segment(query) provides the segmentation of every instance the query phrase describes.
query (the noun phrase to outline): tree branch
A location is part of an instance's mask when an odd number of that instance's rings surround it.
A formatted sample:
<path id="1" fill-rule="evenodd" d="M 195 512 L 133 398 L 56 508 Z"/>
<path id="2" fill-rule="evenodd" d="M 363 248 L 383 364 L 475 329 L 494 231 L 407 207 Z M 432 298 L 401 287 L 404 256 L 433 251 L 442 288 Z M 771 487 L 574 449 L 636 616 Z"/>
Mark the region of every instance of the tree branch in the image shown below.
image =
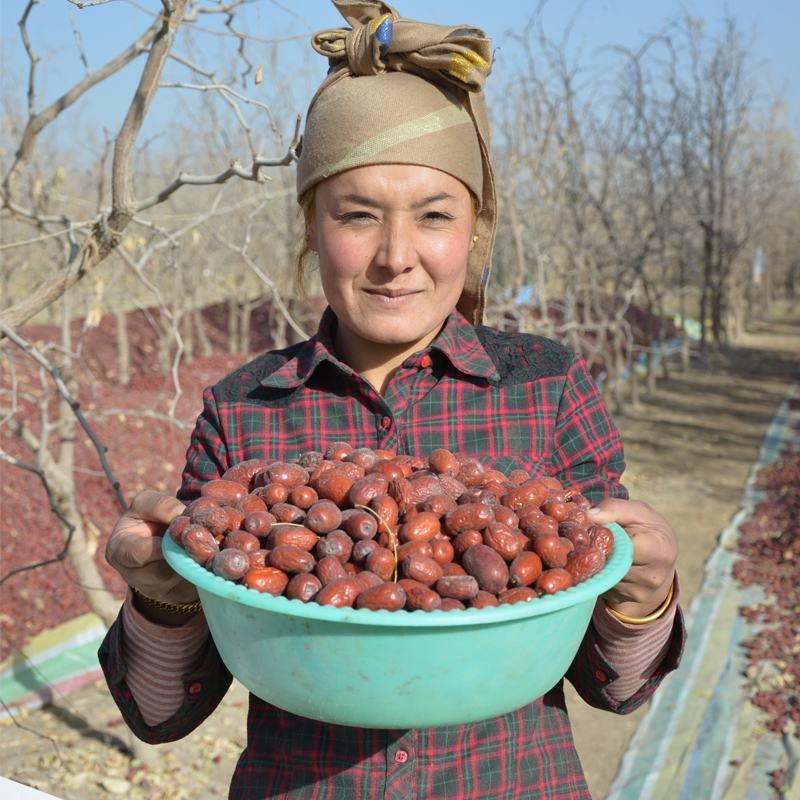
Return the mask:
<path id="1" fill-rule="evenodd" d="M 14 163 L 4 182 L 4 204 L 10 202 L 10 180 L 30 153 L 36 134 L 87 89 L 131 60 L 151 41 L 149 53 L 135 94 L 116 140 L 112 176 L 112 208 L 108 217 L 102 216 L 95 222 L 91 233 L 80 248 L 74 247 L 67 264 L 54 280 L 46 281 L 0 316 L 0 340 L 4 334 L 4 329 L 17 327 L 53 302 L 75 283 L 105 259 L 118 245 L 121 235 L 134 213 L 131 195 L 131 162 L 133 147 L 147 111 L 158 86 L 159 78 L 174 38 L 175 31 L 181 20 L 186 0 L 176 0 L 176 11 L 174 15 L 161 17 L 139 40 L 115 60 L 88 76 L 54 104 L 29 121 Z"/>
<path id="2" fill-rule="evenodd" d="M 118 56 L 93 72 L 88 74 L 68 91 L 50 105 L 38 113 L 33 113 L 33 66 L 38 57 L 31 55 L 32 62 L 29 86 L 29 110 L 31 114 L 24 131 L 13 162 L 3 181 L 3 204 L 7 206 L 10 200 L 11 183 L 30 157 L 36 138 L 47 125 L 57 118 L 60 113 L 72 105 L 90 89 L 124 67 L 149 47 L 161 28 L 161 21 L 157 20 L 137 40 Z M 29 8 L 39 0 L 31 0 L 22 19 L 26 20 Z M 20 24 L 24 32 L 24 27 L 21 20 Z"/>
<path id="3" fill-rule="evenodd" d="M 54 557 L 12 569 L 0 578 L 0 585 L 15 575 L 24 572 L 49 564 L 61 562 L 67 558 L 68 552 L 75 529 L 66 517 L 61 513 L 53 491 L 48 482 L 45 472 L 36 466 L 23 462 L 0 448 L 0 460 L 36 475 L 40 480 L 46 492 L 51 512 L 56 516 L 67 531 L 62 551 Z M 30 445 L 32 434 L 15 419 L 12 423 L 12 430 Z"/>
<path id="4" fill-rule="evenodd" d="M 35 348 L 12 330 L 0 322 L 0 331 L 50 374 L 59 393 L 69 406 L 80 425 L 91 441 L 97 451 L 101 464 L 114 492 L 118 504 L 123 512 L 128 508 L 120 489 L 120 484 L 114 475 L 108 462 L 106 456 L 108 448 L 102 444 L 85 418 L 78 402 L 70 393 L 61 377 L 59 369 L 52 364 Z"/>
<path id="5" fill-rule="evenodd" d="M 167 186 L 157 194 L 139 202 L 136 207 L 137 212 L 145 210 L 163 202 L 177 190 L 186 185 L 211 185 L 222 184 L 235 176 L 246 180 L 262 183 L 265 177 L 260 174 L 262 167 L 288 166 L 297 158 L 296 150 L 299 140 L 299 133 L 296 127 L 295 135 L 285 155 L 279 158 L 269 159 L 258 157 L 245 169 L 238 161 L 234 160 L 229 167 L 216 175 L 192 175 L 181 173 Z"/>

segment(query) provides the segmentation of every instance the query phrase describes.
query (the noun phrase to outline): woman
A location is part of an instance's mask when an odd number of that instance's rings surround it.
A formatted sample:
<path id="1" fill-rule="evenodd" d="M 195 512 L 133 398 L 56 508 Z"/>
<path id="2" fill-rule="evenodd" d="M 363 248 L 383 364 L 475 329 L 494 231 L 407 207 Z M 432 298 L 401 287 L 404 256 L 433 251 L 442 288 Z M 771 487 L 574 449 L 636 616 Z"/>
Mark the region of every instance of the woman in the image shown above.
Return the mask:
<path id="1" fill-rule="evenodd" d="M 500 333 L 480 325 L 495 222 L 494 182 L 488 155 L 488 131 L 481 87 L 491 59 L 490 43 L 475 29 L 432 26 L 401 19 L 384 3 L 335 1 L 352 28 L 317 34 L 314 47 L 331 58 L 332 69 L 310 106 L 298 168 L 298 198 L 306 214 L 306 246 L 317 254 L 322 285 L 329 304 L 314 338 L 285 350 L 266 353 L 209 388 L 187 455 L 180 501 L 194 499 L 201 485 L 238 461 L 256 457 L 288 458 L 307 450 L 323 451 L 336 442 L 424 454 L 440 447 L 480 456 L 485 464 L 507 470 L 520 465 L 535 473 L 554 475 L 598 504 L 590 514 L 595 522 L 619 521 L 634 538 L 634 567 L 597 605 L 589 629 L 567 676 L 589 704 L 627 714 L 651 696 L 665 674 L 677 666 L 684 637 L 675 588 L 676 539 L 667 522 L 645 504 L 629 501 L 619 479 L 624 467 L 621 442 L 582 360 L 555 343 L 536 336 Z M 247 744 L 231 782 L 231 798 L 583 798 L 590 797 L 572 741 L 561 682 L 543 698 L 503 717 L 463 726 L 407 731 L 346 728 L 297 717 L 251 696 Z M 160 535 L 184 503 L 149 490 L 138 495 L 111 535 L 106 556 L 133 589 L 99 652 L 110 689 L 130 728 L 145 741 L 162 742 L 188 735 L 215 708 L 232 681 L 213 645 L 193 587 L 174 574 L 161 558 Z"/>

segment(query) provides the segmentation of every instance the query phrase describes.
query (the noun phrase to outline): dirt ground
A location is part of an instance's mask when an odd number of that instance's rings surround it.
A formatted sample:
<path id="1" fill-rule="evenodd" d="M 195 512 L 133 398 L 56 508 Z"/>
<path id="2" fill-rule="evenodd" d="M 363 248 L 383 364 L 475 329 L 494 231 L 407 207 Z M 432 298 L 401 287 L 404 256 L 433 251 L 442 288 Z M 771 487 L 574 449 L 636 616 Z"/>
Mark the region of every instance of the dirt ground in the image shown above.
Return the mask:
<path id="1" fill-rule="evenodd" d="M 625 479 L 633 497 L 650 503 L 670 519 L 679 536 L 682 603 L 687 606 L 701 584 L 704 563 L 715 547 L 718 536 L 739 507 L 743 489 L 769 421 L 798 371 L 800 347 L 800 316 L 796 312 L 756 324 L 740 342 L 715 355 L 693 358 L 691 370 L 684 375 L 675 368 L 669 380 L 660 380 L 656 394 L 617 419 L 625 440 L 628 466 Z M 180 742 L 155 748 L 144 747 L 131 759 L 132 740 L 101 680 L 17 719 L 0 721 L 0 757 L 3 775 L 68 800 L 103 800 L 116 796 L 146 800 L 181 800 L 226 797 L 228 781 L 244 739 L 247 692 L 236 683 L 218 710 L 198 731 Z M 591 709 L 571 692 L 568 697 L 577 743 L 594 798 L 602 800 L 617 771 L 624 749 L 646 709 L 621 718 Z"/>

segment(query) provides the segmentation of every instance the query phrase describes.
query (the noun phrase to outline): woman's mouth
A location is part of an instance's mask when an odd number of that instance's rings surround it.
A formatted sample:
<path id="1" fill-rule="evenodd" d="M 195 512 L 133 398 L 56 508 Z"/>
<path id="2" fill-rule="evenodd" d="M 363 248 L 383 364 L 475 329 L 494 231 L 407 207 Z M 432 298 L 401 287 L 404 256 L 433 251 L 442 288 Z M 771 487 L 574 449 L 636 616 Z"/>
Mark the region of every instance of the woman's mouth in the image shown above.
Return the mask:
<path id="1" fill-rule="evenodd" d="M 365 293 L 379 302 L 388 305 L 399 305 L 410 300 L 418 295 L 420 291 L 407 289 L 398 290 L 376 289 L 364 289 Z"/>

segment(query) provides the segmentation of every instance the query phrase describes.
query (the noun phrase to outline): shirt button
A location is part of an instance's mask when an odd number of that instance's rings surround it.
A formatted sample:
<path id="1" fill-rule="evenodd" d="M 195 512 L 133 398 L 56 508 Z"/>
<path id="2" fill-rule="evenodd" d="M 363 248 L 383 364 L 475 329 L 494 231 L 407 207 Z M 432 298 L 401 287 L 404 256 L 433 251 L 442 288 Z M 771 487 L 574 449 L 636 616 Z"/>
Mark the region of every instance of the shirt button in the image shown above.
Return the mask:
<path id="1" fill-rule="evenodd" d="M 188 687 L 188 691 L 190 695 L 195 695 L 201 692 L 202 688 L 202 684 L 199 682 L 194 682 Z"/>
<path id="2" fill-rule="evenodd" d="M 398 750 L 395 754 L 395 762 L 400 763 L 406 763 L 408 759 L 409 755 L 407 751 L 403 750 Z"/>
<path id="3" fill-rule="evenodd" d="M 388 429 L 391 425 L 391 418 L 388 416 L 383 416 L 380 423 L 382 429 Z"/>
<path id="4" fill-rule="evenodd" d="M 604 682 L 607 680 L 607 675 L 602 669 L 597 669 L 594 673 L 594 677 L 599 681 Z"/>
<path id="5" fill-rule="evenodd" d="M 420 358 L 420 362 L 421 367 L 426 368 L 430 367 L 432 363 L 432 360 L 430 356 L 426 354 Z"/>

